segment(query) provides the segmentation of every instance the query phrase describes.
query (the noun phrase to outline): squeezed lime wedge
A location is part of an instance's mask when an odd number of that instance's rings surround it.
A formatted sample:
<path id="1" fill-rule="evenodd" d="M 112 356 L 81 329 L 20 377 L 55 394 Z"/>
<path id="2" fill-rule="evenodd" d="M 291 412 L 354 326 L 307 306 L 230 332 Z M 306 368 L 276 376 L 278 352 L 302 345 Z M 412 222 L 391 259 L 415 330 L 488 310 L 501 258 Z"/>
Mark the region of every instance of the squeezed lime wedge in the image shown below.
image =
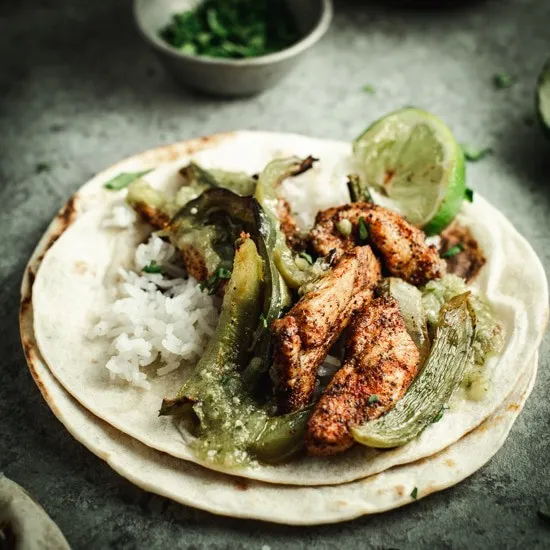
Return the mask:
<path id="1" fill-rule="evenodd" d="M 466 191 L 465 178 L 465 164 L 463 152 L 449 128 L 437 117 L 423 110 L 412 108 L 405 108 L 389 114 L 375 122 L 353 142 L 354 157 L 361 163 L 368 185 L 389 198 L 402 215 L 411 223 L 421 228 L 429 235 L 439 234 L 452 221 L 460 209 Z"/>
<path id="2" fill-rule="evenodd" d="M 537 108 L 539 120 L 548 136 L 550 136 L 550 59 L 545 65 L 539 77 L 537 87 Z"/>

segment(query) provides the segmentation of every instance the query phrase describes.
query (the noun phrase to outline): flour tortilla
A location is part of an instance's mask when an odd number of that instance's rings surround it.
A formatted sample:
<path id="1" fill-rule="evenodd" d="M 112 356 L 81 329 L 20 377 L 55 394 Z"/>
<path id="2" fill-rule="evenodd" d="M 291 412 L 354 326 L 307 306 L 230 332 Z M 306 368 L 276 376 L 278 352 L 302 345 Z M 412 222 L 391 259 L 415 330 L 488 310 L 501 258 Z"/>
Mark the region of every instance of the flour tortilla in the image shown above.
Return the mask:
<path id="1" fill-rule="evenodd" d="M 418 439 L 403 447 L 388 451 L 378 451 L 359 446 L 344 455 L 323 459 L 307 457 L 283 465 L 225 470 L 196 456 L 185 442 L 172 419 L 156 416 L 162 397 L 174 395 L 185 378 L 181 370 L 165 377 L 152 380 L 152 390 L 146 391 L 111 381 L 104 365 L 107 360 L 105 342 L 88 340 L 89 329 L 96 320 L 95 313 L 112 299 L 109 291 L 116 268 L 126 263 L 145 234 L 143 226 L 121 231 L 103 228 L 102 223 L 115 201 L 120 201 L 120 194 L 105 190 L 102 185 L 119 172 L 142 170 L 176 158 L 145 177 L 153 185 L 167 189 L 175 184 L 177 169 L 192 159 L 207 167 L 256 172 L 275 156 L 295 154 L 301 156 L 310 154 L 321 159 L 315 169 L 297 178 L 297 184 L 304 186 L 315 182 L 320 192 L 327 190 L 327 201 L 346 202 L 345 176 L 349 171 L 349 144 L 294 135 L 257 132 L 236 132 L 156 150 L 133 157 L 104 172 L 83 187 L 74 198 L 75 218 L 47 252 L 38 271 L 33 292 L 34 330 L 40 351 L 54 376 L 84 407 L 116 428 L 150 447 L 209 468 L 267 482 L 302 485 L 324 485 L 348 482 L 375 474 L 396 465 L 409 463 L 437 453 L 465 435 L 494 413 L 515 387 L 537 349 L 547 320 L 548 293 L 544 271 L 534 251 L 501 214 L 477 194 L 474 203 L 464 205 L 460 220 L 469 226 L 488 256 L 488 261 L 476 284 L 488 297 L 505 329 L 505 347 L 500 357 L 489 360 L 485 368 L 493 384 L 488 397 L 480 402 L 468 401 L 459 391 L 441 421 L 428 427 Z M 58 227 L 54 224 L 47 233 L 57 235 Z"/>
<path id="2" fill-rule="evenodd" d="M 312 525 L 350 520 L 363 515 L 382 512 L 414 502 L 411 493 L 416 486 L 417 500 L 456 484 L 486 464 L 503 444 L 533 387 L 537 368 L 537 354 L 526 368 L 516 387 L 497 411 L 480 426 L 443 451 L 427 459 L 404 466 L 397 467 L 366 479 L 339 485 L 319 487 L 291 487 L 240 479 L 206 469 L 186 461 L 182 461 L 146 446 L 115 429 L 89 412 L 67 393 L 51 373 L 40 354 L 33 332 L 33 313 L 30 301 L 32 270 L 40 253 L 36 252 L 25 275 L 22 291 L 23 296 L 20 319 L 22 339 L 29 368 L 44 397 L 54 413 L 74 437 L 121 475 L 143 489 L 172 499 L 177 502 L 217 514 L 294 525 Z"/>
<path id="3" fill-rule="evenodd" d="M 58 527 L 39 504 L 20 486 L 0 473 L 0 529 L 7 534 L 8 527 L 15 541 L 15 548 L 22 550 L 70 550 L 68 543 Z"/>

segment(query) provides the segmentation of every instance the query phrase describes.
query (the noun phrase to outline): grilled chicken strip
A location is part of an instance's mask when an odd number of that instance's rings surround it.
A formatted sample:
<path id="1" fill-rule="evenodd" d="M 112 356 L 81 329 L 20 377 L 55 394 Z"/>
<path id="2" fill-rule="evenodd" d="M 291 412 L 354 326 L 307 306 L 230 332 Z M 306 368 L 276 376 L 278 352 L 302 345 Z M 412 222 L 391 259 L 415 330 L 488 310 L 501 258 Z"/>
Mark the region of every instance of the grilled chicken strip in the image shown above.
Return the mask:
<path id="1" fill-rule="evenodd" d="M 343 366 L 334 376 L 318 402 L 308 422 L 306 437 L 306 447 L 309 454 L 317 456 L 331 455 L 343 452 L 353 445 L 350 427 L 378 417 L 385 413 L 403 396 L 416 375 L 420 360 L 419 351 L 407 332 L 396 299 L 383 297 L 364 304 L 357 312 L 349 329 Z"/>
<path id="2" fill-rule="evenodd" d="M 422 285 L 433 279 L 439 278 L 445 273 L 445 265 L 434 246 L 427 246 L 423 232 L 410 224 L 400 215 L 385 208 L 364 202 L 358 202 L 328 209 L 318 213 L 314 226 L 310 233 L 310 242 L 319 255 L 325 255 L 335 249 L 338 256 L 353 248 L 359 240 L 359 225 L 362 217 L 368 231 L 368 240 L 374 250 L 382 256 L 385 267 L 391 275 L 400 277 L 414 285 Z M 348 235 L 346 229 L 350 229 L 351 223 L 351 231 Z"/>
<path id="3" fill-rule="evenodd" d="M 299 410 L 309 404 L 314 390 L 317 370 L 341 332 L 348 324 L 353 313 L 366 302 L 372 299 L 374 287 L 380 279 L 381 273 L 380 265 L 369 246 L 355 248 L 343 255 L 335 267 L 317 284 L 316 288 L 305 295 L 290 311 L 287 315 L 273 323 L 272 330 L 275 337 L 274 368 L 277 384 L 279 411 L 283 413 Z"/>

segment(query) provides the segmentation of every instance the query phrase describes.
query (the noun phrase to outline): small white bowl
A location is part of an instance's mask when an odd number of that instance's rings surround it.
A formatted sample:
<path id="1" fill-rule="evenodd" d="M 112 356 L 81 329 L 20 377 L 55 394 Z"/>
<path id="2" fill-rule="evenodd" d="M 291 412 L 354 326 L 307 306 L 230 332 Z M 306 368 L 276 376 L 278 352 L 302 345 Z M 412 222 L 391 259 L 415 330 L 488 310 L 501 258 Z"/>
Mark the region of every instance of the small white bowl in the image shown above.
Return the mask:
<path id="1" fill-rule="evenodd" d="M 263 56 L 240 59 L 231 59 L 185 54 L 167 44 L 159 35 L 160 30 L 169 23 L 173 15 L 191 9 L 199 4 L 199 0 L 134 0 L 134 15 L 138 28 L 171 74 L 183 85 L 215 95 L 224 96 L 243 96 L 256 94 L 275 85 L 326 32 L 331 22 L 333 9 L 331 0 L 292 0 L 288 4 L 303 38 L 285 50 Z"/>

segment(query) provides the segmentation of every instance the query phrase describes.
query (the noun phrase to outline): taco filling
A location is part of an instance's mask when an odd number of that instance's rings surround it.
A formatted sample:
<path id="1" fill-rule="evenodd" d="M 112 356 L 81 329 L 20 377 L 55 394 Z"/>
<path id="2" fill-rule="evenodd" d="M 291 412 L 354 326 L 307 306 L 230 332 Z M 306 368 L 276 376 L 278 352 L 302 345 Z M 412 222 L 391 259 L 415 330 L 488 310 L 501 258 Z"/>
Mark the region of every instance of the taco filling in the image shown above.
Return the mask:
<path id="1" fill-rule="evenodd" d="M 457 225 L 439 237 L 427 238 L 420 225 L 411 222 L 388 203 L 378 204 L 362 175 L 349 176 L 349 202 L 318 211 L 310 228 L 294 217 L 292 201 L 283 193 L 284 181 L 311 170 L 321 158 L 275 158 L 258 175 L 205 169 L 193 162 L 179 171 L 178 189 L 170 195 L 153 188 L 141 176 L 128 186 L 126 201 L 150 233 L 136 251 L 136 269 L 124 271 L 115 307 L 122 312 L 140 292 L 163 314 L 143 322 L 144 329 L 129 335 L 125 328 L 105 317 L 92 329 L 92 338 L 109 338 L 112 354 L 106 366 L 112 374 L 147 389 L 152 363 L 160 376 L 178 369 L 180 361 L 189 360 L 195 364 L 180 388 L 175 387 L 153 414 L 173 416 L 187 442 L 204 460 L 229 467 L 288 460 L 297 453 L 321 456 L 343 453 L 356 444 L 377 447 L 399 447 L 417 437 L 430 424 L 439 421 L 455 391 L 467 390 L 469 398 L 482 400 L 491 383 L 482 371 L 486 359 L 500 350 L 503 332 L 487 300 L 467 286 L 484 266 L 483 251 L 469 230 L 464 238 Z M 162 339 L 161 323 L 172 327 Z M 182 325 L 183 311 L 190 317 Z"/>

